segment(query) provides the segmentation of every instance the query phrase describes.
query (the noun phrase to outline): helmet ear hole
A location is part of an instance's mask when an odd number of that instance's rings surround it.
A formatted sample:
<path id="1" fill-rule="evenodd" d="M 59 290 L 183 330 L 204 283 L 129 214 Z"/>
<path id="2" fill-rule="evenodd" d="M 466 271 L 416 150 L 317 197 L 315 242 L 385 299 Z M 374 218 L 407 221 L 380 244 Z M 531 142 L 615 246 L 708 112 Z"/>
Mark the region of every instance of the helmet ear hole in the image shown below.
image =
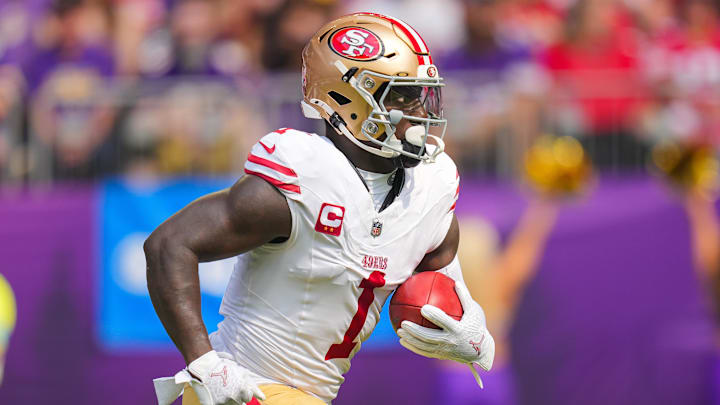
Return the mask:
<path id="1" fill-rule="evenodd" d="M 330 91 L 329 93 L 328 91 L 328 95 L 341 106 L 347 104 L 351 102 L 351 100 L 339 93 L 334 91 Z"/>

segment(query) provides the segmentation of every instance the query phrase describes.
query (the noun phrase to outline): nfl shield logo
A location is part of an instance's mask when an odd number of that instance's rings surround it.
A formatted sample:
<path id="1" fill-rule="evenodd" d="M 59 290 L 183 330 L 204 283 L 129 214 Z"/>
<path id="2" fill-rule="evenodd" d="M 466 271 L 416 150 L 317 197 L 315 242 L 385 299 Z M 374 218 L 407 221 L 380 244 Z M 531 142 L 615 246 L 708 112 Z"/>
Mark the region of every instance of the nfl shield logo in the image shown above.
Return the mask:
<path id="1" fill-rule="evenodd" d="M 379 220 L 375 219 L 373 222 L 371 230 L 371 236 L 375 238 L 376 237 L 377 237 L 381 234 L 382 228 L 382 224 Z"/>

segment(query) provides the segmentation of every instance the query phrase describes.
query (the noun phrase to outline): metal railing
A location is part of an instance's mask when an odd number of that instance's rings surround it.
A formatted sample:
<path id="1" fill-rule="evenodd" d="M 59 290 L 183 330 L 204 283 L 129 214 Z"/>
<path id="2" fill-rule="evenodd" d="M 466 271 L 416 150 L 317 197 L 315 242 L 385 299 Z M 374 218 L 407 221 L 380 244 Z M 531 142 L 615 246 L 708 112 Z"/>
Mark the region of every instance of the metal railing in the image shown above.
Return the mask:
<path id="1" fill-rule="evenodd" d="M 110 81 L 74 77 L 45 85 L 33 94 L 15 101 L 0 122 L 0 178 L 4 183 L 21 181 L 50 181 L 68 178 L 94 178 L 117 174 L 140 175 L 229 174 L 240 173 L 249 148 L 262 135 L 277 128 L 290 127 L 315 132 L 324 130 L 321 122 L 303 119 L 299 108 L 301 77 L 297 74 L 238 79 L 199 77 L 147 80 L 117 78 Z M 572 135 L 581 138 L 589 152 L 610 168 L 641 168 L 646 158 L 648 145 L 656 138 L 672 136 L 689 136 L 690 132 L 702 132 L 705 121 L 718 122 L 718 117 L 697 106 L 691 97 L 656 98 L 643 82 L 618 72 L 604 72 L 605 83 L 588 83 L 599 75 L 575 75 L 555 80 L 529 65 L 510 72 L 462 72 L 446 75 L 447 85 L 443 92 L 445 113 L 449 121 L 447 137 L 448 152 L 455 158 L 462 170 L 506 178 L 517 177 L 524 152 L 542 134 Z M 720 97 L 712 102 L 720 105 Z"/>

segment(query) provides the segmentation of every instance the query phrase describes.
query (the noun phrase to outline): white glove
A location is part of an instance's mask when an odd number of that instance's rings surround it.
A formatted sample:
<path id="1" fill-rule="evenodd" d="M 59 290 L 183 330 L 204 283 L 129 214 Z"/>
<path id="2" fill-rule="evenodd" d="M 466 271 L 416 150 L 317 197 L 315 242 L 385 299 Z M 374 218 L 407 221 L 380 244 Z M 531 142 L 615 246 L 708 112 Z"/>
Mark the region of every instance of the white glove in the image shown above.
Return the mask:
<path id="1" fill-rule="evenodd" d="M 440 309 L 431 305 L 424 305 L 421 309 L 421 314 L 434 324 L 442 328 L 441 330 L 423 327 L 410 321 L 403 321 L 397 333 L 403 346 L 417 354 L 431 358 L 452 360 L 469 365 L 478 383 L 482 388 L 482 382 L 471 364 L 477 364 L 486 371 L 490 371 L 494 359 L 495 343 L 486 326 L 486 320 L 482 308 L 472 298 L 466 286 L 461 282 L 455 282 L 455 289 L 462 304 L 464 313 L 460 321 L 455 320 Z"/>
<path id="2" fill-rule="evenodd" d="M 261 400 L 265 400 L 265 396 L 259 388 L 250 378 L 249 372 L 235 362 L 230 354 L 221 352 L 219 353 L 212 350 L 190 363 L 187 368 L 179 372 L 173 377 L 155 379 L 154 383 L 159 405 L 169 405 L 181 394 L 186 383 L 190 385 L 197 395 L 202 405 L 244 405 L 255 397 Z"/>

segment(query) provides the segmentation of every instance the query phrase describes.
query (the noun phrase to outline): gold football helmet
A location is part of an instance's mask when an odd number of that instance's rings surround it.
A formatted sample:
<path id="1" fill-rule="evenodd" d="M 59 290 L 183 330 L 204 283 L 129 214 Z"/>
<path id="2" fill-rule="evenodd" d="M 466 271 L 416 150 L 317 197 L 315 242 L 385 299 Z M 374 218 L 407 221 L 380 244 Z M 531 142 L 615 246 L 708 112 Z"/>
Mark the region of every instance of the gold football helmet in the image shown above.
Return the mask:
<path id="1" fill-rule="evenodd" d="M 323 26 L 312 38 L 303 51 L 303 113 L 308 118 L 325 120 L 338 132 L 366 151 L 387 158 L 403 155 L 414 159 L 431 161 L 444 150 L 443 138 L 447 122 L 442 116 L 442 102 L 440 89 L 444 85 L 425 43 L 413 28 L 398 19 L 374 13 L 356 13 L 339 18 Z M 398 138 L 397 125 L 404 119 L 411 125 L 404 131 L 404 137 Z M 428 143 L 428 138 L 433 139 L 435 144 Z M 371 145 L 362 141 L 369 141 L 377 146 Z"/>

